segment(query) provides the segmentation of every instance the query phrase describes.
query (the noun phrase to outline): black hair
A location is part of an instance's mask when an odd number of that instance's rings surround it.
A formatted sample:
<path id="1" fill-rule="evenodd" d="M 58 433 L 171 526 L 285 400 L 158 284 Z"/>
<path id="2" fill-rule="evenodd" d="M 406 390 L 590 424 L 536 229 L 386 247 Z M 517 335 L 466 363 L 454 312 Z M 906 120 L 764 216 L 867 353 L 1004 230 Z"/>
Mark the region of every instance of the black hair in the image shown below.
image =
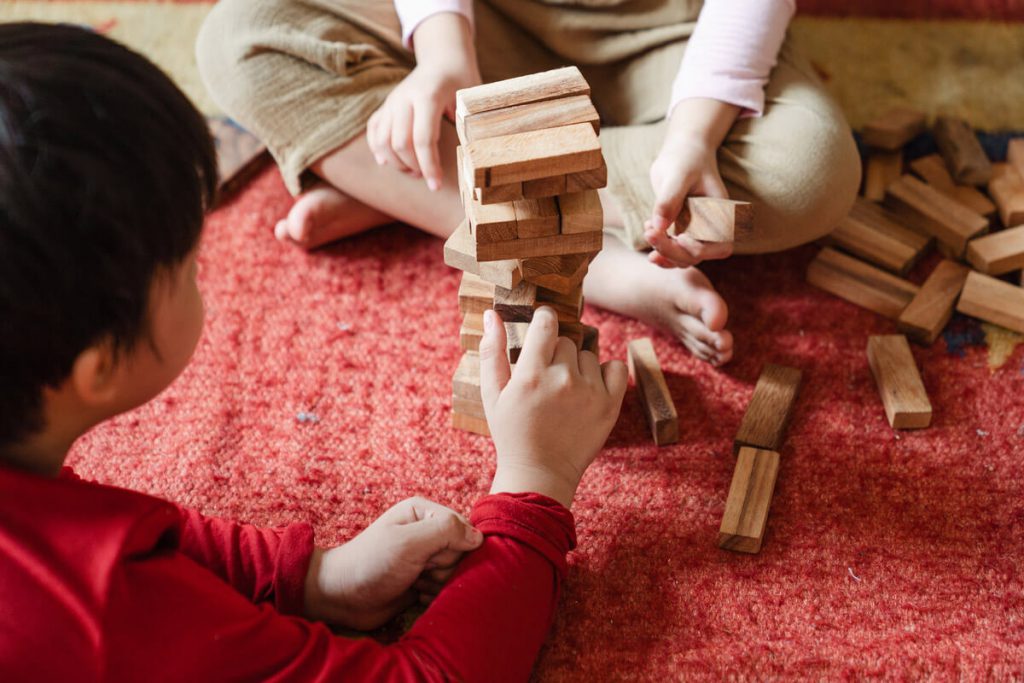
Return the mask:
<path id="1" fill-rule="evenodd" d="M 147 59 L 118 43 L 77 26 L 29 23 L 0 24 L 0 445 L 13 443 L 42 428 L 42 390 L 65 381 L 78 354 L 95 343 L 108 341 L 118 353 L 129 350 L 149 332 L 148 307 L 155 278 L 181 264 L 198 243 L 205 213 L 214 200 L 217 183 L 216 156 L 205 119 L 163 72 Z"/>

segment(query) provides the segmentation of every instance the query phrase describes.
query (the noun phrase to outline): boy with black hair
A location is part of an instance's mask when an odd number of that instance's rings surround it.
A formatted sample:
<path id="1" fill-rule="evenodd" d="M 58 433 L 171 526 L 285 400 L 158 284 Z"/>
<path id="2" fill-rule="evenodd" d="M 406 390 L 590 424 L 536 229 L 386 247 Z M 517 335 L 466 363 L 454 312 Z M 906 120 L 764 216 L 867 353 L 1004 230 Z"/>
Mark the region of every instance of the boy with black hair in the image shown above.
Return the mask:
<path id="1" fill-rule="evenodd" d="M 204 215 L 216 187 L 215 155 L 203 119 L 158 68 L 126 48 L 80 28 L 34 24 L 0 25 L 0 566 L 0 679 L 6 681 L 247 680 L 525 680 L 549 626 L 575 534 L 570 505 L 581 476 L 602 446 L 618 414 L 626 381 L 620 361 L 600 366 L 596 357 L 557 337 L 557 320 L 550 308 L 538 311 L 514 374 L 507 363 L 503 325 L 488 311 L 481 351 L 483 397 L 498 456 L 492 491 L 475 505 L 468 520 L 439 504 L 414 498 L 394 506 L 349 543 L 330 549 L 315 549 L 308 524 L 270 530 L 206 517 L 150 496 L 81 480 L 62 465 L 72 443 L 92 426 L 152 398 L 175 379 L 188 362 L 203 327 L 202 301 L 196 285 L 196 251 Z M 411 631 L 394 645 L 336 637 L 323 623 L 365 630 L 385 622 L 418 598 L 433 602 Z"/>

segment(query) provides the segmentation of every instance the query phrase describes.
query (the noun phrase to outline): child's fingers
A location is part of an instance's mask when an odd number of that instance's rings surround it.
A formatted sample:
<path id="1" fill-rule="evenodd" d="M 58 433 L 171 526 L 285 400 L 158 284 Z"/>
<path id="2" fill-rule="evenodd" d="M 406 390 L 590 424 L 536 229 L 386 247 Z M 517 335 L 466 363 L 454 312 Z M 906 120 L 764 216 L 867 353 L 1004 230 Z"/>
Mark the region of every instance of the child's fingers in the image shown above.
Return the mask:
<path id="1" fill-rule="evenodd" d="M 432 515 L 413 523 L 393 527 L 399 536 L 407 560 L 425 563 L 432 557 L 444 550 L 462 552 L 476 549 L 483 541 L 483 534 L 449 509 L 446 513 Z"/>
<path id="2" fill-rule="evenodd" d="M 678 267 L 688 267 L 696 264 L 700 261 L 694 258 L 692 254 L 685 249 L 676 241 L 670 237 L 662 230 L 652 229 L 645 232 L 645 237 L 651 246 L 659 253 Z"/>
<path id="3" fill-rule="evenodd" d="M 441 113 L 432 100 L 428 100 L 421 106 L 416 108 L 413 129 L 413 142 L 419 167 L 425 179 L 430 190 L 435 191 L 440 188 L 442 176 L 441 164 L 439 159 L 438 144 L 440 135 Z"/>
<path id="4" fill-rule="evenodd" d="M 501 392 L 510 380 L 511 370 L 506 350 L 506 331 L 503 323 L 497 314 L 492 310 L 486 310 L 484 314 L 484 335 L 479 348 L 481 368 L 480 372 L 481 388 L 481 395 L 485 409 L 485 414 L 490 414 L 493 410 Z"/>
<path id="5" fill-rule="evenodd" d="M 528 328 L 520 354 L 517 366 L 531 371 L 538 372 L 549 366 L 552 362 L 558 338 L 558 324 L 557 317 L 553 309 L 547 306 L 542 306 L 535 311 L 531 322 Z"/>
<path id="6" fill-rule="evenodd" d="M 691 255 L 697 262 L 708 260 L 715 260 L 727 258 L 732 255 L 734 247 L 734 243 L 730 242 L 704 242 L 697 240 L 686 234 L 682 234 L 675 237 L 675 242 Z"/>
<path id="7" fill-rule="evenodd" d="M 662 268 L 677 268 L 676 264 L 667 259 L 658 252 L 656 251 L 651 251 L 648 255 L 648 260 L 655 265 Z"/>
<path id="8" fill-rule="evenodd" d="M 367 127 L 367 141 L 378 165 L 387 165 L 390 154 L 390 115 L 386 103 L 372 115 Z"/>
<path id="9" fill-rule="evenodd" d="M 569 339 L 565 337 L 558 337 L 556 343 L 552 361 L 552 366 L 561 365 L 565 367 L 570 376 L 579 376 L 580 372 L 578 353 L 575 344 Z"/>
<path id="10" fill-rule="evenodd" d="M 399 165 L 400 170 L 415 174 L 419 172 L 412 141 L 413 111 L 411 105 L 404 103 L 393 106 L 391 117 L 390 148 Z"/>
<path id="11" fill-rule="evenodd" d="M 600 364 L 598 358 L 594 353 L 587 351 L 580 351 L 578 354 L 578 362 L 580 374 L 589 382 L 595 382 L 601 379 L 601 373 Z"/>
<path id="12" fill-rule="evenodd" d="M 623 397 L 625 393 L 628 382 L 628 371 L 626 365 L 621 361 L 615 360 L 604 363 L 601 367 L 601 371 L 604 383 L 610 398 L 617 403 L 621 403 Z"/>
<path id="13" fill-rule="evenodd" d="M 446 548 L 431 556 L 424 565 L 426 570 L 430 572 L 451 570 L 456 566 L 463 556 L 464 552 Z"/>

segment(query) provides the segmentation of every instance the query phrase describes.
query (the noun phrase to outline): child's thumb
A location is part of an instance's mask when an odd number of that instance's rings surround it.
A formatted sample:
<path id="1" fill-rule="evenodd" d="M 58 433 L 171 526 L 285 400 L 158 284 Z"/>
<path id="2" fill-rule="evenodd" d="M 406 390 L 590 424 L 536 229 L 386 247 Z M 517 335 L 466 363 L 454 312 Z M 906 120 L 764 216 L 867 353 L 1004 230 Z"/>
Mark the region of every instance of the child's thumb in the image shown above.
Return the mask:
<path id="1" fill-rule="evenodd" d="M 479 350 L 481 367 L 481 392 L 486 414 L 490 414 L 501 392 L 507 384 L 511 375 L 511 371 L 506 350 L 506 334 L 504 325 L 497 314 L 492 310 L 486 310 L 484 314 L 484 335 L 481 341 Z"/>

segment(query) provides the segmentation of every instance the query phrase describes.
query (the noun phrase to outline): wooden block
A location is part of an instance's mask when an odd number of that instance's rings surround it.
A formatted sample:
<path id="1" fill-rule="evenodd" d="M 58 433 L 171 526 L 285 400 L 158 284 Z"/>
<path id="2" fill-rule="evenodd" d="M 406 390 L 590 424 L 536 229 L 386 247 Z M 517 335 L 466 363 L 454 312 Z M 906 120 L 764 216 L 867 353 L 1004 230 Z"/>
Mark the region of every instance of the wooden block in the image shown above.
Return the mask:
<path id="1" fill-rule="evenodd" d="M 967 250 L 967 260 L 977 271 L 990 275 L 1000 275 L 1016 270 L 1024 268 L 1024 225 L 990 234 L 970 241 Z"/>
<path id="2" fill-rule="evenodd" d="M 483 313 L 473 312 L 464 314 L 462 324 L 463 327 L 478 332 L 482 334 L 484 330 L 483 321 Z"/>
<path id="3" fill-rule="evenodd" d="M 680 231 L 680 225 L 674 225 L 672 230 L 675 235 L 681 232 L 701 241 L 712 242 L 729 242 L 742 241 L 750 235 L 753 229 L 753 207 L 749 202 L 745 202 L 707 197 L 688 197 L 680 219 L 681 225 L 685 225 L 685 230 Z"/>
<path id="4" fill-rule="evenodd" d="M 898 318 L 897 325 L 899 330 L 915 341 L 928 345 L 932 344 L 948 323 L 952 315 L 956 301 L 964 284 L 968 271 L 966 267 L 949 260 L 944 260 L 934 269 L 920 289 L 918 293 Z"/>
<path id="5" fill-rule="evenodd" d="M 557 99 L 534 102 L 481 112 L 461 118 L 461 128 L 460 139 L 464 144 L 482 139 L 518 133 L 584 123 L 591 125 L 596 133 L 600 130 L 599 116 L 589 96 L 585 95 L 577 95 Z"/>
<path id="6" fill-rule="evenodd" d="M 595 327 L 588 325 L 583 325 L 582 349 L 600 356 L 600 339 L 599 330 Z"/>
<path id="7" fill-rule="evenodd" d="M 1007 165 L 999 165 L 999 171 L 988 185 L 988 191 L 998 208 L 1000 219 L 1005 227 L 1013 227 L 1024 223 L 1024 182 L 1015 170 Z"/>
<path id="8" fill-rule="evenodd" d="M 476 257 L 480 261 L 491 261 L 507 259 L 525 259 L 544 256 L 556 256 L 568 254 L 581 254 L 601 251 L 603 243 L 603 230 L 591 232 L 526 239 L 522 239 L 478 245 Z"/>
<path id="9" fill-rule="evenodd" d="M 559 337 L 565 337 L 572 341 L 578 350 L 582 348 L 586 333 L 585 326 L 578 322 L 559 321 Z"/>
<path id="10" fill-rule="evenodd" d="M 464 324 L 460 328 L 460 348 L 464 351 L 478 351 L 483 336 L 483 332 L 471 328 Z"/>
<path id="11" fill-rule="evenodd" d="M 798 369 L 772 364 L 765 364 L 734 441 L 734 453 L 747 446 L 772 450 L 780 450 L 801 384 L 802 374 Z"/>
<path id="12" fill-rule="evenodd" d="M 496 288 L 494 296 L 494 309 L 505 322 L 528 322 L 532 320 L 533 312 L 538 305 L 537 300 L 537 287 L 531 283 L 524 281 L 514 289 Z"/>
<path id="13" fill-rule="evenodd" d="M 1024 334 L 1024 289 L 987 275 L 973 271 L 969 273 L 959 299 L 956 310 L 960 312 L 1006 328 Z"/>
<path id="14" fill-rule="evenodd" d="M 460 312 L 464 314 L 474 313 L 481 314 L 492 307 L 495 293 L 495 285 L 484 280 L 470 272 L 463 272 L 458 294 Z"/>
<path id="15" fill-rule="evenodd" d="M 1009 140 L 1007 148 L 1007 163 L 1020 177 L 1024 178 L 1024 138 L 1017 138 Z"/>
<path id="16" fill-rule="evenodd" d="M 980 144 L 974 131 L 967 122 L 956 118 L 941 116 L 936 120 L 933 132 L 941 154 L 955 182 L 971 185 L 983 185 L 991 179 L 992 173 L 991 163 Z"/>
<path id="17" fill-rule="evenodd" d="M 599 140 L 590 124 L 576 124 L 557 128 L 520 133 L 475 141 L 466 145 L 465 154 L 466 173 L 475 187 L 486 187 L 526 181 L 594 169 L 603 162 Z"/>
<path id="18" fill-rule="evenodd" d="M 483 436 L 490 437 L 491 435 L 487 424 L 486 419 L 463 414 L 453 410 L 451 417 L 453 428 L 477 434 Z"/>
<path id="19" fill-rule="evenodd" d="M 931 422 L 932 408 L 906 338 L 902 335 L 877 335 L 869 337 L 867 348 L 868 361 L 882 400 L 889 423 L 895 429 L 927 428 Z"/>
<path id="20" fill-rule="evenodd" d="M 540 287 L 537 288 L 537 305 L 547 305 L 553 308 L 556 312 L 560 321 L 578 321 L 582 314 L 584 303 L 582 283 L 568 293 L 564 293 Z"/>
<path id="21" fill-rule="evenodd" d="M 807 281 L 811 284 L 853 303 L 890 318 L 897 318 L 920 290 L 916 285 L 830 248 L 824 248 L 810 263 L 807 273 Z"/>
<path id="22" fill-rule="evenodd" d="M 478 244 L 512 240 L 518 238 L 517 223 L 517 217 L 513 202 L 499 203 L 483 205 L 474 198 L 465 202 L 467 217 L 470 224 L 471 233 Z"/>
<path id="23" fill-rule="evenodd" d="M 511 364 L 517 363 L 524 343 L 529 325 L 529 323 L 519 322 L 505 322 L 505 326 L 507 343 L 506 344 L 509 361 Z"/>
<path id="24" fill-rule="evenodd" d="M 522 260 L 521 265 L 524 279 L 539 286 L 565 294 L 570 292 L 583 281 L 590 263 L 597 253 L 585 253 L 556 256 L 527 258 Z"/>
<path id="25" fill-rule="evenodd" d="M 862 132 L 861 137 L 866 145 L 879 149 L 892 151 L 902 148 L 906 143 L 925 130 L 926 122 L 924 114 L 918 111 L 897 107 L 889 110 L 882 116 L 866 125 Z"/>
<path id="26" fill-rule="evenodd" d="M 590 189 L 599 189 L 607 186 L 607 167 L 603 159 L 601 165 L 595 169 L 568 174 L 566 176 L 566 187 L 565 192 L 569 193 L 578 192 Z"/>
<path id="27" fill-rule="evenodd" d="M 772 451 L 753 448 L 743 448 L 739 452 L 730 487 L 720 528 L 718 546 L 723 549 L 754 554 L 760 552 L 768 514 L 773 495 L 779 467 L 779 453 Z"/>
<path id="28" fill-rule="evenodd" d="M 558 208 L 561 214 L 561 233 L 570 234 L 603 230 L 604 223 L 604 215 L 598 192 L 594 190 L 588 190 L 583 192 L 564 194 L 557 198 Z"/>
<path id="29" fill-rule="evenodd" d="M 582 95 L 589 96 L 590 88 L 577 67 L 571 66 L 548 71 L 532 74 L 459 90 L 456 94 L 456 114 L 463 118 L 483 112 L 530 103 Z"/>
<path id="30" fill-rule="evenodd" d="M 476 200 L 485 205 L 489 204 L 507 202 L 513 201 L 524 197 L 524 183 L 511 183 L 508 184 L 482 188 L 478 187 L 473 188 L 473 195 Z"/>
<path id="31" fill-rule="evenodd" d="M 485 412 L 482 402 L 463 398 L 456 396 L 452 396 L 452 412 L 465 417 L 472 417 L 481 420 L 486 420 Z"/>
<path id="32" fill-rule="evenodd" d="M 856 256 L 899 274 L 904 274 L 923 256 L 932 239 L 896 223 L 895 217 L 881 206 L 863 199 L 857 199 L 851 211 L 828 237 L 829 242 Z"/>
<path id="33" fill-rule="evenodd" d="M 555 197 L 566 192 L 566 188 L 567 176 L 563 175 L 522 182 L 523 194 L 524 198 L 533 199 Z"/>
<path id="34" fill-rule="evenodd" d="M 470 232 L 468 222 L 464 221 L 445 242 L 444 251 L 444 259 L 446 264 L 454 268 L 477 275 L 482 279 L 497 285 L 510 289 L 518 285 L 522 280 L 522 272 L 519 262 L 515 260 L 494 260 L 482 263 L 477 261 L 476 250 L 476 245 Z"/>
<path id="35" fill-rule="evenodd" d="M 543 199 L 524 199 L 513 202 L 514 211 L 519 238 L 525 239 L 555 236 L 559 234 L 560 226 L 560 218 L 556 200 L 551 198 Z"/>
<path id="36" fill-rule="evenodd" d="M 462 356 L 453 376 L 453 395 L 465 399 L 481 402 L 480 377 L 480 360 L 478 352 L 466 351 Z"/>
<path id="37" fill-rule="evenodd" d="M 931 154 L 914 160 L 909 164 L 912 171 L 926 183 L 942 193 L 983 216 L 990 217 L 996 213 L 996 205 L 971 185 L 956 185 L 941 156 L 937 154 Z"/>
<path id="38" fill-rule="evenodd" d="M 641 338 L 629 342 L 627 349 L 627 361 L 629 373 L 637 387 L 637 394 L 649 425 L 656 445 L 665 445 L 677 442 L 679 437 L 677 413 L 650 338 Z"/>
<path id="39" fill-rule="evenodd" d="M 906 175 L 891 184 L 887 189 L 885 205 L 897 215 L 907 226 L 936 238 L 947 255 L 962 259 L 967 241 L 985 232 L 990 225 L 987 219 L 912 176 Z"/>
<path id="40" fill-rule="evenodd" d="M 873 150 L 868 152 L 864 172 L 864 178 L 862 196 L 868 200 L 879 201 L 884 198 L 886 189 L 889 184 L 901 176 L 903 164 L 903 150 L 888 151 L 882 150 Z"/>
<path id="41" fill-rule="evenodd" d="M 959 185 L 953 189 L 949 195 L 953 199 L 977 213 L 988 218 L 994 217 L 998 212 L 997 206 L 987 197 L 975 187 Z"/>

